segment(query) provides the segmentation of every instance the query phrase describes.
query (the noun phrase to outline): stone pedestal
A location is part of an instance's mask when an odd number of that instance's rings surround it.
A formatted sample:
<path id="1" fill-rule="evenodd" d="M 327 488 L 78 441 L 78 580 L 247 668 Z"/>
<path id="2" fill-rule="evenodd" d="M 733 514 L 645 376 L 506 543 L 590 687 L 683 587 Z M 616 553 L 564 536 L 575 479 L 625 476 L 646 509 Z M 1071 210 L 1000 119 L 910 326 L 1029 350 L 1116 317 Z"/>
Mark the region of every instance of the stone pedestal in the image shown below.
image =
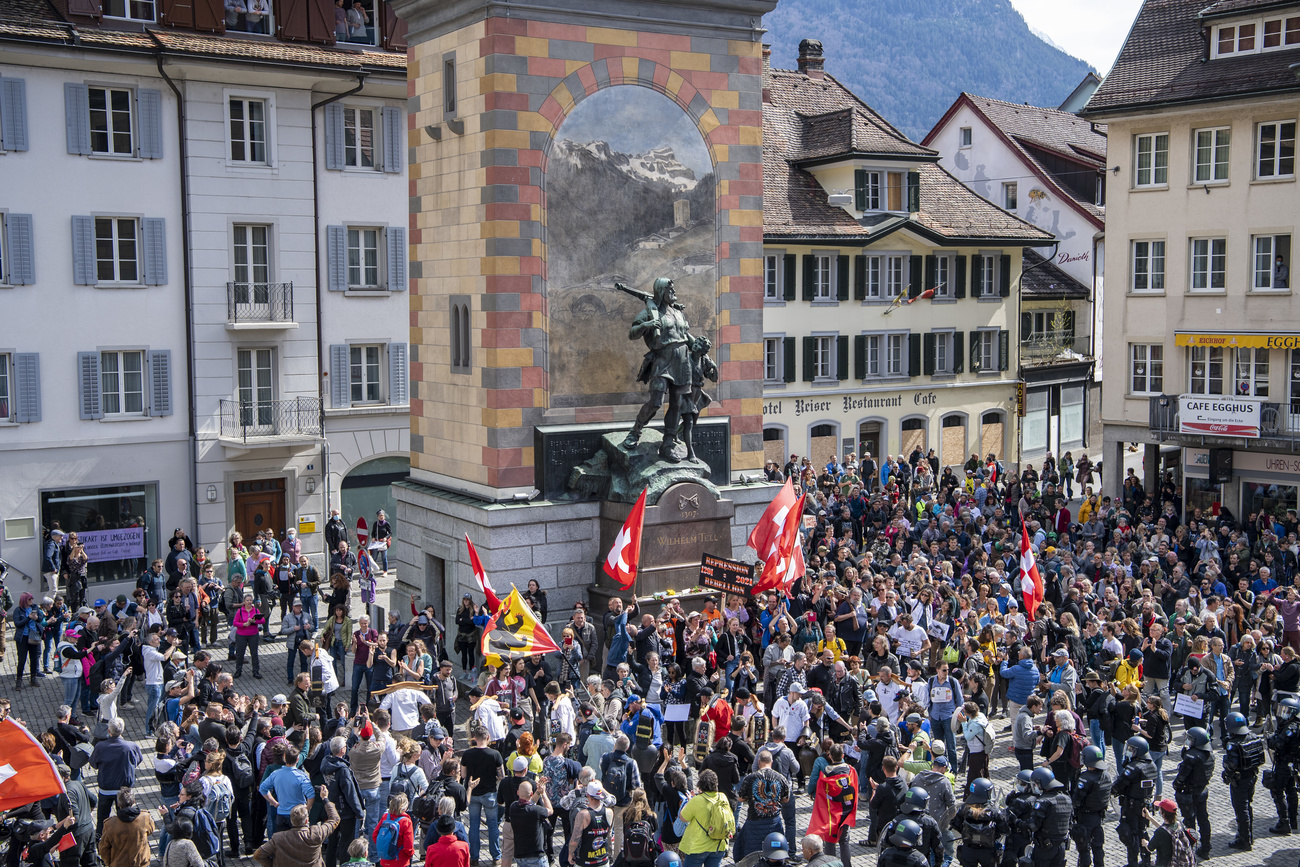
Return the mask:
<path id="1" fill-rule="evenodd" d="M 711 498 L 717 499 L 719 495 L 716 486 L 707 480 L 711 469 L 708 464 L 697 458 L 671 462 L 660 457 L 663 436 L 660 431 L 645 428 L 637 445 L 630 448 L 623 446 L 625 435 L 619 432 L 605 434 L 601 439 L 600 447 L 595 456 L 571 470 L 566 488 L 576 494 L 623 504 L 635 504 L 644 489 L 649 506 L 657 504 L 665 491 L 679 484 L 692 483 L 703 487 Z"/>

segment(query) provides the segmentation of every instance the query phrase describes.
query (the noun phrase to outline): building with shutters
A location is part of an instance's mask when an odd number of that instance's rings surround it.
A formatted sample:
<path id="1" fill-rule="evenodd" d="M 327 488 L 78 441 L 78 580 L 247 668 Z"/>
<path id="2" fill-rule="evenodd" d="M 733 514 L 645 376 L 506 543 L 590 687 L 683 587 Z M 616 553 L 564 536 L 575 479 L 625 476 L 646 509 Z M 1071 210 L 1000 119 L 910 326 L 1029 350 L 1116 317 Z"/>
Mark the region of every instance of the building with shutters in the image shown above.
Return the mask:
<path id="1" fill-rule="evenodd" d="M 394 475 L 408 466 L 405 49 L 403 32 L 382 0 L 368 0 L 364 21 L 335 33 L 332 4 L 317 2 L 94 0 L 17 0 L 0 20 L 0 296 L 7 336 L 0 340 L 0 557 L 12 566 L 10 588 L 27 589 L 23 576 L 39 576 L 42 533 L 53 524 L 81 532 L 92 560 L 90 595 L 108 596 L 133 581 L 179 527 L 221 563 L 229 533 L 299 527 L 306 552 L 320 552 L 329 507 L 372 522 Z"/>
<path id="2" fill-rule="evenodd" d="M 1067 110 L 1023 105 L 962 93 L 921 143 L 939 151 L 942 165 L 969 188 L 991 202 L 1054 235 L 1050 245 L 1027 249 L 1020 298 L 1020 333 L 1017 367 L 1027 389 L 1021 444 L 1023 460 L 1037 464 L 1049 451 L 1057 457 L 1071 451 L 1076 460 L 1083 448 L 1100 443 L 1100 388 L 1102 348 L 1094 338 L 1101 315 L 1104 265 L 1105 176 L 1107 143 L 1105 126 L 1092 123 Z M 1091 73 L 1064 105 L 1080 103 L 1097 83 Z"/>
<path id="3" fill-rule="evenodd" d="M 764 85 L 764 441 L 766 457 L 782 465 L 791 453 L 810 457 L 817 466 L 848 452 L 897 455 L 934 449 L 943 464 L 959 467 L 975 452 L 1015 462 L 1018 458 L 1015 394 L 1018 297 L 1024 245 L 1049 243 L 1053 236 L 974 194 L 939 165 L 939 153 L 911 141 L 824 71 L 821 43 L 805 39 L 795 71 L 769 70 Z"/>
<path id="4" fill-rule="evenodd" d="M 1128 447 L 1144 446 L 1145 489 L 1159 496 L 1159 471 L 1169 470 L 1181 484 L 1182 504 L 1187 511 L 1225 506 L 1241 519 L 1266 514 L 1285 522 L 1287 511 L 1300 507 L 1300 474 L 1295 455 L 1300 441 L 1300 311 L 1291 283 L 1300 201 L 1296 194 L 1295 132 L 1300 118 L 1300 4 L 1256 0 L 1173 0 L 1143 5 L 1114 66 L 1082 112 L 1085 118 L 1107 125 L 1111 166 L 1105 226 L 1111 249 L 1106 265 L 1109 294 L 1103 331 L 1107 387 L 1102 400 L 1104 465 L 1119 466 Z M 1103 474 L 1103 492 L 1118 496 L 1122 481 L 1118 473 Z"/>

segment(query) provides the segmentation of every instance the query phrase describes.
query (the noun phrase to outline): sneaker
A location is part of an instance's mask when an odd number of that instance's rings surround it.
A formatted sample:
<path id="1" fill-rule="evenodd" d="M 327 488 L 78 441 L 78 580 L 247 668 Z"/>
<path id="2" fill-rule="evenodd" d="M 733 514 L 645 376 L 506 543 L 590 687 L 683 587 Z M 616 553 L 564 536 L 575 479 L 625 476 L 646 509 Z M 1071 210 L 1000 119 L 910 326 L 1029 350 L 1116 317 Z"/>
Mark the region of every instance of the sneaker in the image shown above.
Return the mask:
<path id="1" fill-rule="evenodd" d="M 124 701 L 119 703 L 119 707 L 129 709 L 133 709 L 135 706 L 133 702 L 129 701 Z"/>

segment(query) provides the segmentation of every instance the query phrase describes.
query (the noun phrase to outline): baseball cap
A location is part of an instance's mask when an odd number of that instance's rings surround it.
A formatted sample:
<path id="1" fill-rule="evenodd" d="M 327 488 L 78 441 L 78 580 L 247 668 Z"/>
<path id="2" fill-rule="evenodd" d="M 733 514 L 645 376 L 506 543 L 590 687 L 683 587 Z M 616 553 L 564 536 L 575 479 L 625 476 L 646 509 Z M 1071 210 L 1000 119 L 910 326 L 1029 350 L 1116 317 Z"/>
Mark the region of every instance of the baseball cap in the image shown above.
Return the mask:
<path id="1" fill-rule="evenodd" d="M 806 689 L 796 681 L 791 683 L 788 692 L 794 693 L 802 695 L 806 692 Z"/>
<path id="2" fill-rule="evenodd" d="M 524 720 L 524 712 L 518 708 L 514 708 L 510 713 L 510 718 L 513 720 Z"/>
<path id="3" fill-rule="evenodd" d="M 422 624 L 428 624 L 429 621 L 427 615 L 421 614 L 418 618 L 418 623 Z"/>
<path id="4" fill-rule="evenodd" d="M 932 764 L 938 766 L 947 767 L 949 763 L 948 757 L 944 754 L 938 754 L 933 757 Z"/>
<path id="5" fill-rule="evenodd" d="M 527 771 L 529 764 L 529 760 L 523 756 L 517 756 L 512 763 L 512 770 L 516 772 Z"/>
<path id="6" fill-rule="evenodd" d="M 99 598 L 94 601 L 93 606 L 94 608 L 102 607 L 106 607 L 108 603 L 105 599 Z"/>
<path id="7" fill-rule="evenodd" d="M 66 534 L 61 529 L 56 528 L 50 531 L 50 536 L 63 536 Z"/>
<path id="8" fill-rule="evenodd" d="M 88 615 L 94 613 L 92 609 L 86 606 L 82 606 L 76 611 L 77 615 Z"/>
<path id="9" fill-rule="evenodd" d="M 167 689 L 168 691 L 179 688 L 185 688 L 187 684 L 186 680 L 174 679 L 167 684 Z"/>
<path id="10" fill-rule="evenodd" d="M 1064 648 L 1057 648 L 1052 655 L 1054 657 L 1068 657 L 1069 655 L 1068 651 Z"/>
<path id="11" fill-rule="evenodd" d="M 637 694 L 631 694 L 627 700 L 629 705 L 635 703 L 641 702 L 642 698 Z"/>
<path id="12" fill-rule="evenodd" d="M 288 700 L 284 694 L 275 694 L 271 700 L 271 704 L 275 705 L 280 704 L 286 704 Z"/>
<path id="13" fill-rule="evenodd" d="M 1171 814 L 1175 814 L 1178 809 L 1176 802 L 1173 799 L 1165 798 L 1155 803 L 1155 806 L 1164 812 Z"/>
<path id="14" fill-rule="evenodd" d="M 586 794 L 590 797 L 600 798 L 604 796 L 605 790 L 599 781 L 592 781 L 587 786 L 585 790 Z"/>
<path id="15" fill-rule="evenodd" d="M 923 719 L 919 714 L 915 713 L 911 713 L 906 717 L 905 721 L 909 724 L 923 724 Z"/>
<path id="16" fill-rule="evenodd" d="M 440 725 L 436 724 L 429 731 L 428 737 L 438 739 L 444 739 L 448 736 L 446 732 Z"/>
<path id="17" fill-rule="evenodd" d="M 295 598 L 292 603 L 292 607 L 302 607 L 304 602 L 299 598 Z"/>
<path id="18" fill-rule="evenodd" d="M 373 735 L 373 728 L 370 722 L 367 721 L 365 725 L 358 732 L 359 737 L 365 740 L 369 740 Z"/>

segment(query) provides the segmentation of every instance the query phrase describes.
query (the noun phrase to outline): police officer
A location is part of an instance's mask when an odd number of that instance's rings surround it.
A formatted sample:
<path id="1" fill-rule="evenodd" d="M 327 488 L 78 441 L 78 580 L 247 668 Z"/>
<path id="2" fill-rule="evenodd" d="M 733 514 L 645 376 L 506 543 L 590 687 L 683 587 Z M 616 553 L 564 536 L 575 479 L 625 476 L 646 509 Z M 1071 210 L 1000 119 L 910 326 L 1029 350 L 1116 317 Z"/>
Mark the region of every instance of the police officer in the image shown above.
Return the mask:
<path id="1" fill-rule="evenodd" d="M 1227 845 L 1231 848 L 1249 851 L 1253 844 L 1253 801 L 1259 769 L 1265 758 L 1265 741 L 1250 730 L 1246 717 L 1238 712 L 1232 712 L 1224 719 L 1229 738 L 1223 762 L 1222 779 L 1228 786 L 1237 826 L 1237 836 Z"/>
<path id="2" fill-rule="evenodd" d="M 1208 810 L 1208 785 L 1215 769 L 1215 759 L 1209 747 L 1210 734 L 1204 727 L 1193 727 L 1186 731 L 1186 743 L 1173 785 L 1177 805 L 1183 817 L 1184 823 L 1189 825 L 1195 822 L 1199 830 L 1201 842 L 1196 854 L 1201 859 L 1207 858 L 1210 851 L 1210 828 Z"/>
<path id="3" fill-rule="evenodd" d="M 1008 827 L 1001 867 L 1015 867 L 1023 855 L 1032 835 L 1029 820 L 1033 810 L 1034 796 L 1031 785 L 1032 769 L 1025 769 L 1018 772 L 1014 789 L 1007 794 L 1004 815 Z"/>
<path id="4" fill-rule="evenodd" d="M 898 822 L 888 840 L 891 845 L 883 850 L 877 862 L 877 867 L 929 867 L 926 857 L 917 850 L 922 838 L 922 831 L 920 825 L 912 819 L 904 819 Z"/>
<path id="5" fill-rule="evenodd" d="M 1099 747 L 1090 745 L 1082 750 L 1081 758 L 1084 769 L 1080 775 L 1072 793 L 1076 819 L 1072 837 L 1078 846 L 1078 867 L 1104 867 L 1104 847 L 1103 816 L 1107 809 L 1114 781 L 1106 767 L 1105 756 Z"/>
<path id="6" fill-rule="evenodd" d="M 1118 826 L 1118 837 L 1127 849 L 1129 866 L 1140 864 L 1146 867 L 1150 864 L 1150 856 L 1144 847 L 1148 822 L 1145 812 L 1146 807 L 1152 800 L 1157 769 L 1149 754 L 1149 743 L 1141 736 L 1133 736 L 1126 741 L 1123 752 L 1124 764 L 1112 790 L 1120 801 L 1120 818 Z"/>
<path id="7" fill-rule="evenodd" d="M 906 794 L 899 808 L 899 815 L 887 823 L 881 832 L 882 849 L 887 845 L 893 832 L 902 821 L 911 820 L 921 828 L 922 834 L 920 842 L 915 848 L 924 855 L 930 867 L 937 867 L 943 857 L 943 847 L 942 832 L 936 820 L 928 814 L 929 793 L 921 786 L 913 786 Z"/>
<path id="8" fill-rule="evenodd" d="M 781 832 L 771 832 L 765 838 L 760 849 L 745 856 L 735 863 L 735 867 L 784 867 L 790 854 L 787 838 Z M 664 858 L 662 853 L 656 861 L 655 867 L 669 867 L 669 865 L 660 865 L 659 860 Z"/>
<path id="9" fill-rule="evenodd" d="M 1269 831 L 1275 834 L 1288 835 L 1297 828 L 1297 788 L 1295 768 L 1300 762 L 1300 719 L 1296 719 L 1300 711 L 1300 699 L 1290 696 L 1280 701 L 1276 714 L 1279 729 L 1268 739 L 1268 746 L 1273 756 L 1273 769 L 1264 773 L 1264 785 L 1270 789 L 1278 815 L 1278 823 Z"/>
<path id="10" fill-rule="evenodd" d="M 1046 766 L 1033 769 L 1030 782 L 1036 796 L 1030 820 L 1034 845 L 1032 856 L 1033 863 L 1039 867 L 1064 867 L 1066 846 L 1069 840 L 1073 814 L 1073 803 L 1065 784 L 1057 780 L 1052 770 Z"/>
<path id="11" fill-rule="evenodd" d="M 986 777 L 973 780 L 967 789 L 965 801 L 950 824 L 951 829 L 961 835 L 961 841 L 956 854 L 961 867 L 996 867 L 998 861 L 997 848 L 998 840 L 1008 832 L 1008 824 L 1005 815 L 994 807 L 988 806 L 994 791 L 994 783 Z"/>

